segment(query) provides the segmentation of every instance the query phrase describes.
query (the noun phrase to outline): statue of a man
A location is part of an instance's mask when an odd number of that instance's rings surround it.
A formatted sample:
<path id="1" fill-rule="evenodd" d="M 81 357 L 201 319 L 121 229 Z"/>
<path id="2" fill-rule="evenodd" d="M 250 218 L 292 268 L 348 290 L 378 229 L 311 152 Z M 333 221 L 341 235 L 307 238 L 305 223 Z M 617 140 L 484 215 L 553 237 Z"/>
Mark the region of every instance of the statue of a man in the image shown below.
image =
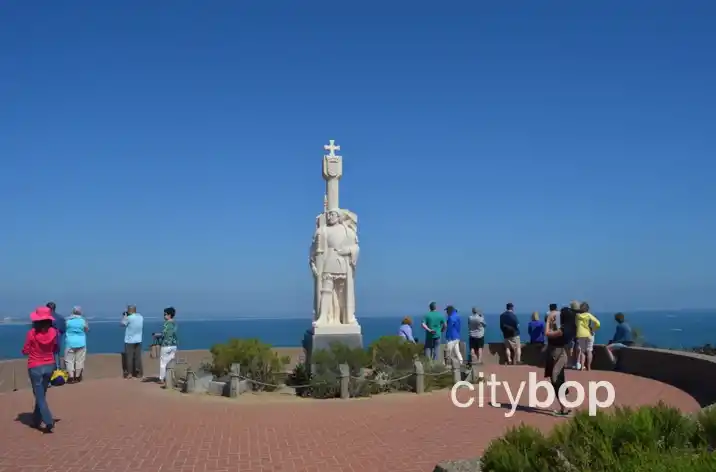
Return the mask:
<path id="1" fill-rule="evenodd" d="M 317 228 L 314 234 L 310 258 L 310 266 L 315 280 L 314 325 L 358 324 L 355 317 L 355 290 L 354 279 L 359 251 L 357 232 L 357 216 L 349 211 L 340 209 L 333 209 L 317 218 Z"/>

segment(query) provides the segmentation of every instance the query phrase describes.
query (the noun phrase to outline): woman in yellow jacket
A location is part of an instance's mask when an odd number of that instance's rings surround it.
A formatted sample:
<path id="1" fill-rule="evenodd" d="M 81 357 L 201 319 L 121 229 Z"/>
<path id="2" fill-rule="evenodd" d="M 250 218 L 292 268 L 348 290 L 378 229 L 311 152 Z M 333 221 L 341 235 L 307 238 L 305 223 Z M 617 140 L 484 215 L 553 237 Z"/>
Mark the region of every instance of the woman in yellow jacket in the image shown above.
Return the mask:
<path id="1" fill-rule="evenodd" d="M 588 303 L 584 302 L 580 305 L 580 309 L 576 316 L 577 326 L 577 340 L 580 353 L 579 352 L 578 362 L 582 369 L 591 370 L 591 366 L 593 357 L 594 335 L 594 331 L 600 327 L 600 323 L 598 319 L 588 311 L 590 310 Z"/>

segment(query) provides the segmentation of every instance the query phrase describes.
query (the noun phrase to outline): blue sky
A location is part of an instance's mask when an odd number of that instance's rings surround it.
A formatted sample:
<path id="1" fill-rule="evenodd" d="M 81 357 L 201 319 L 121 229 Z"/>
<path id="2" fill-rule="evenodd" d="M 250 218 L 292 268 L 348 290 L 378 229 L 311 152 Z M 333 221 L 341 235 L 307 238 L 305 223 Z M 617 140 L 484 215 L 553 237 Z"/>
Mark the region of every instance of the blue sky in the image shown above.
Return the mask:
<path id="1" fill-rule="evenodd" d="M 340 203 L 358 214 L 362 252 L 357 277 L 359 315 L 421 312 L 429 300 L 497 311 L 509 300 L 524 312 L 574 298 L 588 299 L 596 311 L 714 306 L 716 248 L 714 206 L 716 67 L 715 1 L 573 2 L 318 2 L 155 1 L 3 2 L 0 18 L 0 313 L 23 313 L 51 298 L 63 306 L 78 304 L 95 313 L 111 313 L 134 301 L 146 315 L 172 303 L 183 313 L 281 314 L 310 317 L 312 288 L 306 257 L 316 214 L 321 211 L 324 187 L 320 172 L 324 143 L 335 138 L 345 159 Z"/>

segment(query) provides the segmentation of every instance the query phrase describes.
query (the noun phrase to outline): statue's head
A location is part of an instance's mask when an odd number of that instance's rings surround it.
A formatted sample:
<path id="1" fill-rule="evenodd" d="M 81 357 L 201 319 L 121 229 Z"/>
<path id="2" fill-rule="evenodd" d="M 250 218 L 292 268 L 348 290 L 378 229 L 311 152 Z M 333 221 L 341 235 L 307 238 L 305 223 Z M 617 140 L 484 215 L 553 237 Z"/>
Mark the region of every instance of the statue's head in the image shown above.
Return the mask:
<path id="1" fill-rule="evenodd" d="M 340 222 L 341 218 L 341 215 L 339 210 L 330 210 L 327 215 L 327 224 L 330 225 L 334 225 Z"/>

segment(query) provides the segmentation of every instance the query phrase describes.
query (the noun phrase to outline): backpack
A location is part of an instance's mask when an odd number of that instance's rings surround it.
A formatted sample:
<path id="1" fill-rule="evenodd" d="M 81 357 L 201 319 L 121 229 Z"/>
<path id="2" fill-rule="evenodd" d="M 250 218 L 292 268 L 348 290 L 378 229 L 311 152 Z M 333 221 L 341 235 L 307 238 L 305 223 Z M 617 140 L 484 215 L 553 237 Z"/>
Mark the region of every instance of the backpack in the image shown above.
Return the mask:
<path id="1" fill-rule="evenodd" d="M 64 334 L 66 331 L 67 326 L 66 325 L 66 320 L 63 316 L 56 313 L 52 314 L 54 315 L 53 327 L 58 330 L 60 334 Z"/>
<path id="2" fill-rule="evenodd" d="M 563 308 L 560 313 L 561 322 L 561 326 L 564 338 L 565 343 L 568 344 L 576 338 L 577 327 L 576 326 L 576 313 L 572 309 L 568 308 Z"/>

